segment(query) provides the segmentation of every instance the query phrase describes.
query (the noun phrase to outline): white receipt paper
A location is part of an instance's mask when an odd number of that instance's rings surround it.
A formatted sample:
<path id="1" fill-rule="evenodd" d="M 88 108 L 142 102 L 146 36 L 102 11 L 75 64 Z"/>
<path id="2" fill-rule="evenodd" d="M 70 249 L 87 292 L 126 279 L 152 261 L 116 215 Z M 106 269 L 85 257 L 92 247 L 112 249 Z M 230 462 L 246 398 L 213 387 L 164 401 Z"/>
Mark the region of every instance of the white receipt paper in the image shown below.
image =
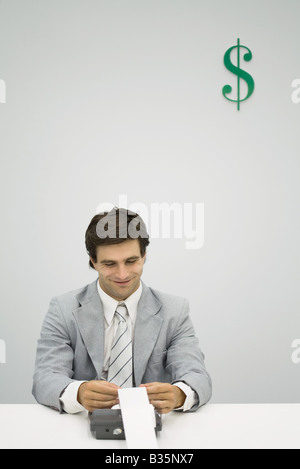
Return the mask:
<path id="1" fill-rule="evenodd" d="M 118 390 L 126 441 L 128 449 L 156 449 L 158 446 L 155 431 L 155 420 L 154 407 L 149 402 L 146 388 L 140 387 L 136 388 L 126 388 Z"/>

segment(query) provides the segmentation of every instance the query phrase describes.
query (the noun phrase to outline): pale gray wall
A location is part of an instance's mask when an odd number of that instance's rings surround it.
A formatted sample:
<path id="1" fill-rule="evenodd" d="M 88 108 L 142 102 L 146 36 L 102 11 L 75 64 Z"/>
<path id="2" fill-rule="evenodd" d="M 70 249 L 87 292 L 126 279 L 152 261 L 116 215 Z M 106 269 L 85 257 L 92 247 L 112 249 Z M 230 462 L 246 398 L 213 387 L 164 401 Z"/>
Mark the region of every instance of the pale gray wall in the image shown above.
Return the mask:
<path id="1" fill-rule="evenodd" d="M 201 250 L 186 250 L 184 240 L 152 240 L 144 275 L 145 282 L 158 289 L 190 298 L 192 316 L 214 383 L 214 402 L 299 402 L 300 366 L 291 361 L 293 340 L 300 337 L 299 305 L 300 173 L 299 138 L 300 106 L 292 103 L 292 81 L 300 76 L 299 0 L 240 0 L 1 0 L 0 5 L 0 78 L 6 82 L 6 104 L 0 104 L 1 301 L 0 338 L 6 344 L 6 364 L 0 363 L 0 403 L 30 403 L 36 343 L 51 296 L 81 287 L 96 277 L 89 269 L 84 244 L 84 232 L 98 205 L 103 201 L 118 204 L 119 194 L 127 194 L 129 203 L 205 203 L 205 244 Z M 222 97 L 222 86 L 237 81 L 223 66 L 223 55 L 229 47 L 235 45 L 238 38 L 253 51 L 253 62 L 241 64 L 255 79 L 256 89 L 251 99 L 241 105 L 241 111 Z"/>

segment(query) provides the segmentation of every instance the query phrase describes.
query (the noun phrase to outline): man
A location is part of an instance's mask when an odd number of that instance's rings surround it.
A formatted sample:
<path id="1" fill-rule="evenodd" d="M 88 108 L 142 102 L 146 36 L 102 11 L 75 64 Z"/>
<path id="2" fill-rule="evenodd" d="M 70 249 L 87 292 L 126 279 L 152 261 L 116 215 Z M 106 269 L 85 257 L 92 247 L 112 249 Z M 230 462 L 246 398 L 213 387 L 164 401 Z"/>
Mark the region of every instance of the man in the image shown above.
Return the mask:
<path id="1" fill-rule="evenodd" d="M 144 222 L 139 215 L 124 209 L 115 209 L 93 217 L 86 232 L 86 246 L 90 259 L 90 266 L 98 272 L 97 281 L 79 290 L 52 299 L 48 312 L 44 321 L 38 345 L 33 387 L 33 394 L 39 403 L 55 408 L 61 412 L 74 413 L 84 410 L 92 411 L 98 408 L 110 408 L 119 403 L 118 391 L 121 387 L 142 386 L 146 388 L 150 403 L 161 413 L 167 413 L 173 410 L 193 411 L 208 402 L 211 396 L 211 380 L 206 370 L 203 357 L 190 319 L 188 302 L 184 299 L 156 291 L 146 286 L 141 280 L 149 238 Z"/>

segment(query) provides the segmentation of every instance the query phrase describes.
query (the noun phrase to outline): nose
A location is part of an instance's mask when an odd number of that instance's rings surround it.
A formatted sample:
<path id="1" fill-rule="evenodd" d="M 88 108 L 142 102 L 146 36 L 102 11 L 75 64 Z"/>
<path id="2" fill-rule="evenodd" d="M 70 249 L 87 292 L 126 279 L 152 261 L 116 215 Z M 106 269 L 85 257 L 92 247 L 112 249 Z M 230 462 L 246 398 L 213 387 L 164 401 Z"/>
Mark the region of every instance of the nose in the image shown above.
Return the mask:
<path id="1" fill-rule="evenodd" d="M 120 264 L 116 273 L 117 277 L 120 281 L 124 281 L 127 280 L 128 276 L 128 274 L 126 266 L 124 264 Z"/>

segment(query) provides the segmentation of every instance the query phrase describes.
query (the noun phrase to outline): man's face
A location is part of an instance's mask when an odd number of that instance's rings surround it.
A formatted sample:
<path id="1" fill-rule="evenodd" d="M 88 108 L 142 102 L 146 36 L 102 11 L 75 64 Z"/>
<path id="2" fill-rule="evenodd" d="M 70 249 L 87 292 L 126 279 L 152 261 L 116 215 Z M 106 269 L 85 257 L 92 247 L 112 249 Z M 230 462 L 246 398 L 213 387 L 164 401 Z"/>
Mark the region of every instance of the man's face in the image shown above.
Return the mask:
<path id="1" fill-rule="evenodd" d="M 126 240 L 120 244 L 97 247 L 97 260 L 96 264 L 91 258 L 92 262 L 99 275 L 99 282 L 102 289 L 110 296 L 119 301 L 124 300 L 136 291 L 139 287 L 146 255 L 142 259 L 140 251 L 140 245 L 138 240 Z"/>

